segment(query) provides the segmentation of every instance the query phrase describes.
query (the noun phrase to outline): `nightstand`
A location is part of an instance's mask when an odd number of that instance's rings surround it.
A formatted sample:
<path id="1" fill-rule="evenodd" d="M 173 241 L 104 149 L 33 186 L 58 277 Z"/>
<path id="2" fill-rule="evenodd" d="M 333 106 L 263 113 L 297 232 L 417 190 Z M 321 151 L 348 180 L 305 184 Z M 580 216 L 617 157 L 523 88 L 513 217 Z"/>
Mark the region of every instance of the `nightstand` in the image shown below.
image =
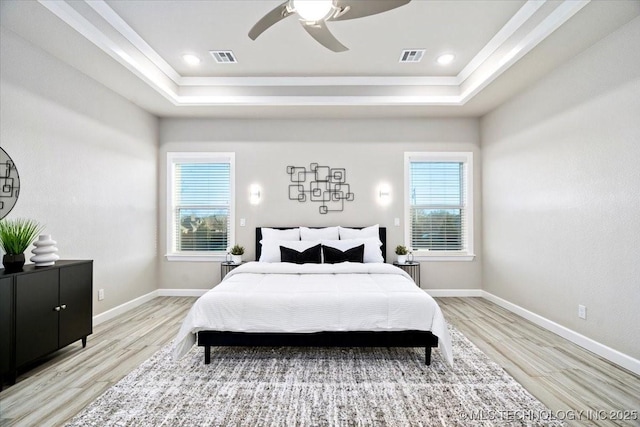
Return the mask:
<path id="1" fill-rule="evenodd" d="M 412 262 L 407 262 L 403 264 L 397 262 L 393 262 L 393 265 L 398 267 L 402 269 L 408 273 L 411 277 L 418 287 L 420 287 L 420 263 L 415 261 L 410 261 Z"/>
<path id="2" fill-rule="evenodd" d="M 243 262 L 239 263 L 235 263 L 226 261 L 222 262 L 221 263 L 221 280 L 232 270 L 237 267 L 245 263 Z"/>

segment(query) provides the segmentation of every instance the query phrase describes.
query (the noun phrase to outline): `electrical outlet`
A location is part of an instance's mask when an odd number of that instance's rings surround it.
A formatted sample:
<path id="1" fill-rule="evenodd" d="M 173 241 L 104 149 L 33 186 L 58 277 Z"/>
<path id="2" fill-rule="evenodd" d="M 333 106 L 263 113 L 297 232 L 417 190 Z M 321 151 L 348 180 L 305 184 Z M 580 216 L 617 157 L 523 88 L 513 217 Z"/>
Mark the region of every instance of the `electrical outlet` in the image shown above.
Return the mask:
<path id="1" fill-rule="evenodd" d="M 104 291 L 104 289 L 100 289 L 98 292 L 98 299 L 99 301 L 104 300 L 105 296 Z"/>
<path id="2" fill-rule="evenodd" d="M 394 218 L 394 226 L 400 226 L 400 218 Z"/>
<path id="3" fill-rule="evenodd" d="M 578 317 L 586 320 L 586 307 L 583 305 L 579 305 L 578 308 Z"/>
<path id="4" fill-rule="evenodd" d="M 240 225 L 241 227 L 245 227 L 246 225 L 246 219 L 244 218 L 240 218 Z"/>

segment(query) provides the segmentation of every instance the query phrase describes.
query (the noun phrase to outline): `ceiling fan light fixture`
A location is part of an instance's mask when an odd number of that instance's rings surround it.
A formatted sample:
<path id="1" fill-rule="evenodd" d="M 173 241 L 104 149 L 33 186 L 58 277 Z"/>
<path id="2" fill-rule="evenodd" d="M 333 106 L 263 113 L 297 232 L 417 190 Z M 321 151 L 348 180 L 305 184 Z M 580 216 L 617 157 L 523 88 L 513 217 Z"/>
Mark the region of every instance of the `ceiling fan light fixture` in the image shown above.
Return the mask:
<path id="1" fill-rule="evenodd" d="M 299 16 L 303 21 L 310 22 L 315 22 L 323 20 L 329 17 L 334 10 L 333 0 L 291 0 L 291 7 Z"/>
<path id="2" fill-rule="evenodd" d="M 248 35 L 251 40 L 255 40 L 264 32 L 282 20 L 294 15 L 299 19 L 299 23 L 306 32 L 321 45 L 333 52 L 344 52 L 348 50 L 331 32 L 327 25 L 327 21 L 347 20 L 365 17 L 389 11 L 407 4 L 412 0 L 285 0 L 260 18 L 249 31 Z"/>

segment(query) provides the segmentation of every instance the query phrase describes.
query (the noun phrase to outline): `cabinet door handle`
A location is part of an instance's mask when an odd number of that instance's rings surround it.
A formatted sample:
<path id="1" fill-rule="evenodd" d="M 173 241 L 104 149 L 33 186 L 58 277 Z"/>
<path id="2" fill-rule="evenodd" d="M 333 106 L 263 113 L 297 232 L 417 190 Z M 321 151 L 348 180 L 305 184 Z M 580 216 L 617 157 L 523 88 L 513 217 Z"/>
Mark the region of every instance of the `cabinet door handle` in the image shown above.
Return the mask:
<path id="1" fill-rule="evenodd" d="M 62 309 L 60 308 L 62 307 L 58 306 L 54 308 L 55 311 L 59 311 Z"/>
<path id="2" fill-rule="evenodd" d="M 66 305 L 62 304 L 64 305 L 61 305 L 61 309 L 64 309 L 62 310 L 66 309 Z"/>

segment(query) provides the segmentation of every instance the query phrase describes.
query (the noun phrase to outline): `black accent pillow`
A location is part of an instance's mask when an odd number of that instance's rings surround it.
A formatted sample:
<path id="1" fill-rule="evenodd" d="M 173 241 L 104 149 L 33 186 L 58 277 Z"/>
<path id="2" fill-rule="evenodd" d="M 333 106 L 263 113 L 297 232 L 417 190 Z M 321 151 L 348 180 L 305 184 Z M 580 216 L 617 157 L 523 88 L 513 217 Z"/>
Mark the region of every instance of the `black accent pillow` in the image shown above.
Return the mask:
<path id="1" fill-rule="evenodd" d="M 322 248 L 324 256 L 324 263 L 332 264 L 346 262 L 350 262 L 363 263 L 364 253 L 364 249 L 365 245 L 364 244 L 344 251 L 331 247 L 322 245 Z"/>
<path id="2" fill-rule="evenodd" d="M 319 244 L 300 252 L 293 249 L 282 246 L 280 246 L 281 261 L 286 262 L 298 264 L 313 263 L 321 264 L 321 244 Z"/>

